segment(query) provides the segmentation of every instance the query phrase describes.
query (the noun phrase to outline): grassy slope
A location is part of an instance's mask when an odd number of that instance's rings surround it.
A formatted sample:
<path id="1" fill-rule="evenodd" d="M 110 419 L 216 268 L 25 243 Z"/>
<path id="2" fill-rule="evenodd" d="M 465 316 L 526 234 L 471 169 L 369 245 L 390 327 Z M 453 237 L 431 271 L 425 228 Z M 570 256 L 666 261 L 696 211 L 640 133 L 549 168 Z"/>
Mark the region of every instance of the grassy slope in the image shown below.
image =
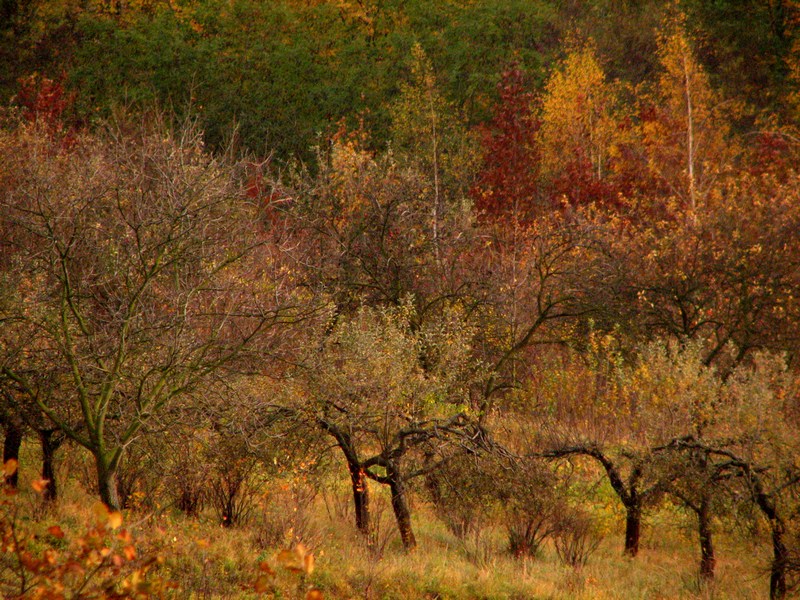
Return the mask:
<path id="1" fill-rule="evenodd" d="M 555 599 L 625 599 L 718 598 L 745 599 L 765 596 L 768 585 L 763 569 L 768 557 L 765 541 L 749 543 L 739 537 L 719 531 L 716 539 L 718 550 L 717 581 L 710 587 L 699 586 L 696 574 L 698 549 L 690 517 L 676 517 L 673 508 L 648 517 L 640 556 L 634 561 L 621 556 L 622 531 L 611 530 L 585 568 L 578 571 L 562 566 L 550 546 L 535 560 L 516 560 L 503 552 L 502 532 L 489 527 L 463 541 L 453 536 L 421 501 L 415 507 L 414 519 L 420 546 L 411 556 L 403 553 L 394 530 L 386 499 L 375 493 L 372 503 L 382 519 L 377 537 L 384 556 L 379 560 L 354 531 L 349 515 L 346 489 L 320 494 L 307 511 L 304 536 L 314 548 L 317 569 L 306 579 L 282 569 L 276 557 L 282 542 L 263 543 L 268 536 L 290 538 L 294 507 L 281 505 L 273 492 L 263 496 L 264 511 L 256 511 L 248 528 L 222 529 L 209 510 L 198 519 L 189 519 L 168 508 L 155 512 L 125 511 L 125 524 L 133 533 L 141 552 L 156 551 L 165 559 L 159 573 L 177 584 L 176 598 L 256 598 L 253 588 L 260 562 L 267 561 L 277 572 L 267 597 L 295 598 L 312 585 L 324 591 L 326 598 Z M 79 484 L 81 463 L 69 461 L 60 469 L 67 478 L 60 505 L 43 515 L 29 482 L 36 476 L 29 468 L 21 471 L 22 494 L 16 499 L 32 526 L 41 529 L 58 522 L 69 536 L 93 518 L 91 507 L 95 501 Z M 28 449 L 22 465 L 36 465 L 35 451 Z"/>

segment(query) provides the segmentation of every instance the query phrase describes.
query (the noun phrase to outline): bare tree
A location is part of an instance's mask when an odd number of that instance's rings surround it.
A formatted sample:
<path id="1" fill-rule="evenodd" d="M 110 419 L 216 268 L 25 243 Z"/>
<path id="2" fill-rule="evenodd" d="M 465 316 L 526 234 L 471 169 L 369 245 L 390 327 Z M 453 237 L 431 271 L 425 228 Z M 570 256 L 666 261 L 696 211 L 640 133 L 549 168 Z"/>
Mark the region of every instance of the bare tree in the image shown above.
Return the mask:
<path id="1" fill-rule="evenodd" d="M 1 371 L 66 435 L 91 452 L 95 460 L 100 498 L 111 507 L 120 507 L 114 478 L 125 450 L 151 418 L 212 374 L 231 366 L 272 327 L 297 314 L 287 297 L 286 275 L 279 276 L 260 226 L 258 207 L 240 192 L 235 163 L 206 154 L 199 131 L 189 125 L 179 130 L 143 125 L 79 139 L 70 151 L 54 152 L 42 142 L 35 129 L 16 132 L 17 151 L 6 167 L 14 175 L 0 202 L 13 235 L 13 267 L 22 274 L 14 291 L 14 327 L 4 334 L 5 341 L 18 344 L 15 356 L 45 369 L 48 363 L 64 368 L 63 396 L 44 395 L 19 360 L 5 360 Z M 65 415 L 80 414 L 81 429 Z"/>

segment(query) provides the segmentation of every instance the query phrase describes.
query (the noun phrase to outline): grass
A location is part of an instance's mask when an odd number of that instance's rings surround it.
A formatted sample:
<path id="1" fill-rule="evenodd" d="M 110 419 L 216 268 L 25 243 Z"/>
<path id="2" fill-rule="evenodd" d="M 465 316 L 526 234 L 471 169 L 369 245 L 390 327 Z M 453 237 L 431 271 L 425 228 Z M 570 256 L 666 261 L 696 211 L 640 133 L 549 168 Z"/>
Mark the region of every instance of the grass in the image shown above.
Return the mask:
<path id="1" fill-rule="evenodd" d="M 325 598 L 494 600 L 535 599 L 570 600 L 594 599 L 659 600 L 695 598 L 740 600 L 767 596 L 768 584 L 764 569 L 769 556 L 765 540 L 753 542 L 731 533 L 717 532 L 717 576 L 712 585 L 701 584 L 697 578 L 698 547 L 691 520 L 668 507 L 647 519 L 640 554 L 635 560 L 622 556 L 622 531 L 610 531 L 584 568 L 576 569 L 561 565 L 552 547 L 546 546 L 537 559 L 517 559 L 504 552 L 503 531 L 491 526 L 462 540 L 452 535 L 425 503 L 417 500 L 413 516 L 419 547 L 409 555 L 402 550 L 385 497 L 376 488 L 372 503 L 379 521 L 375 547 L 369 548 L 355 530 L 348 509 L 346 488 L 320 495 L 306 507 L 285 506 L 283 522 L 275 522 L 277 496 L 265 496 L 272 504 L 257 513 L 272 515 L 270 522 L 256 516 L 249 525 L 236 528 L 220 528 L 210 510 L 193 520 L 170 508 L 148 511 L 125 511 L 124 520 L 142 553 L 157 553 L 163 560 L 157 573 L 175 584 L 171 598 L 246 598 L 265 597 L 254 592 L 260 564 L 266 562 L 276 573 L 264 590 L 267 598 L 302 598 L 311 585 L 323 591 Z M 70 537 L 92 518 L 94 500 L 72 476 L 66 480 L 58 506 L 44 513 L 39 507 L 39 498 L 29 487 L 34 475 L 23 470 L 18 500 L 23 521 L 40 531 L 57 522 Z M 278 555 L 283 545 L 299 538 L 313 545 L 316 568 L 309 576 L 282 568 Z M 278 535 L 263 535 L 266 527 L 277 529 Z M 302 520 L 295 518 L 297 510 L 307 511 Z M 268 546 L 264 539 L 282 540 Z M 301 534 L 292 528 L 302 522 Z"/>

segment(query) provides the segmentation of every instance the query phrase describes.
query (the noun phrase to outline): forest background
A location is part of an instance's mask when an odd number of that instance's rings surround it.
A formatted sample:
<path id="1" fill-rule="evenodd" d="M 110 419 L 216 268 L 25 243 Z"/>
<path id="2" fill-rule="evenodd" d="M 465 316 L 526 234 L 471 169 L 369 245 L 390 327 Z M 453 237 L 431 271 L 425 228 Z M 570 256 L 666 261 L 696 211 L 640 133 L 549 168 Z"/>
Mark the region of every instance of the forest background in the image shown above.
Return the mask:
<path id="1" fill-rule="evenodd" d="M 405 597 L 409 598 L 788 597 L 800 583 L 800 298 L 800 145 L 800 5 L 788 0 L 579 1 L 184 0 L 1 0 L 0 10 L 0 418 L 5 432 L 0 589 L 5 597 Z"/>

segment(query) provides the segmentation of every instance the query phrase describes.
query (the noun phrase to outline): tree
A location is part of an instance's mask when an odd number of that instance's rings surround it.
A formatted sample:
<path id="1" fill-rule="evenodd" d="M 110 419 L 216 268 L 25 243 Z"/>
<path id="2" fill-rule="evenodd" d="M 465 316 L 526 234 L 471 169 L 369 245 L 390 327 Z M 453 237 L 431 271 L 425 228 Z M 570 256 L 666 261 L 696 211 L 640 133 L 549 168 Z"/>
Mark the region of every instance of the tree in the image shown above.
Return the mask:
<path id="1" fill-rule="evenodd" d="M 589 42 L 570 51 L 551 74 L 542 96 L 540 141 L 542 152 L 542 171 L 557 195 L 566 196 L 572 203 L 583 204 L 595 201 L 612 202 L 615 195 L 608 181 L 612 171 L 612 162 L 620 141 L 621 129 L 618 124 L 616 91 L 613 85 L 609 83 L 597 58 L 593 43 Z"/>
<path id="2" fill-rule="evenodd" d="M 658 53 L 661 70 L 652 95 L 642 94 L 642 106 L 639 117 L 647 167 L 663 184 L 689 214 L 692 223 L 698 210 L 707 210 L 706 202 L 711 189 L 729 165 L 736 150 L 728 138 L 729 120 L 722 117 L 723 101 L 711 86 L 707 73 L 696 58 L 693 43 L 686 31 L 685 15 L 678 13 L 665 21 L 658 39 Z M 730 102 L 725 108 L 728 115 L 736 112 L 736 106 Z"/>
<path id="3" fill-rule="evenodd" d="M 15 247 L 14 266 L 23 276 L 14 292 L 17 298 L 14 319 L 18 326 L 4 331 L 4 341 L 24 340 L 12 355 L 26 357 L 28 350 L 43 369 L 49 361 L 65 370 L 64 395 L 42 395 L 36 381 L 15 361 L 3 363 L 2 372 L 64 433 L 94 455 L 100 497 L 109 507 L 120 508 L 114 477 L 127 447 L 134 442 L 145 424 L 201 382 L 233 364 L 274 325 L 291 315 L 277 281 L 271 278 L 271 260 L 258 225 L 258 207 L 248 204 L 238 192 L 234 167 L 205 153 L 199 131 L 190 127 L 173 131 L 157 127 L 109 131 L 101 136 L 83 136 L 69 152 L 53 152 L 44 145 L 36 129 L 21 129 L 16 135 L 16 150 L 4 170 L 13 174 L 14 184 L 0 200 L 11 225 Z M 81 415 L 79 428 L 69 414 Z"/>
<path id="4" fill-rule="evenodd" d="M 392 107 L 392 148 L 402 163 L 414 167 L 433 188 L 431 212 L 431 239 L 438 257 L 442 223 L 453 204 L 464 196 L 470 187 L 476 161 L 471 137 L 459 120 L 456 108 L 444 98 L 438 90 L 435 75 L 431 64 L 420 45 L 416 43 L 411 52 L 410 81 L 401 85 L 400 92 Z"/>
<path id="5" fill-rule="evenodd" d="M 350 318 L 342 317 L 321 348 L 316 350 L 299 376 L 303 389 L 299 410 L 333 438 L 344 455 L 351 481 L 356 512 L 356 524 L 362 532 L 369 532 L 369 502 L 367 478 L 390 487 L 392 506 L 404 547 L 410 551 L 416 546 L 408 500 L 409 486 L 412 479 L 436 467 L 437 461 L 420 464 L 420 453 L 440 457 L 449 446 L 474 446 L 480 443 L 480 434 L 468 417 L 470 387 L 481 372 L 470 361 L 469 332 L 455 319 L 416 330 L 412 328 L 413 305 L 405 301 L 400 307 L 380 309 L 364 308 Z"/>
<path id="6" fill-rule="evenodd" d="M 512 63 L 504 72 L 498 87 L 499 96 L 492 119 L 483 129 L 483 164 L 472 192 L 478 217 L 486 220 L 511 219 L 526 224 L 542 210 L 539 175 L 540 159 L 538 132 L 540 124 L 534 113 L 534 95 L 528 88 L 527 78 L 517 63 Z"/>

